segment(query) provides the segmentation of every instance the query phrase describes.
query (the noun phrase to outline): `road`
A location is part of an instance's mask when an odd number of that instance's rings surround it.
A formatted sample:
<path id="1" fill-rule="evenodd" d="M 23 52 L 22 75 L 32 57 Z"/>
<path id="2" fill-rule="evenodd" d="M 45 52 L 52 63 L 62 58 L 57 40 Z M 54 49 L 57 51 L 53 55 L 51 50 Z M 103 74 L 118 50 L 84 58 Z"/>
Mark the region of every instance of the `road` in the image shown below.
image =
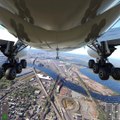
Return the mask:
<path id="1" fill-rule="evenodd" d="M 49 96 L 46 90 L 43 85 L 43 84 L 41 80 L 38 76 L 34 68 L 33 71 L 38 81 L 38 82 L 42 88 L 47 98 L 49 98 Z M 50 99 L 49 99 L 51 104 L 55 111 L 55 112 L 60 120 L 62 120 L 61 114 L 59 112 L 56 106 L 52 100 Z"/>

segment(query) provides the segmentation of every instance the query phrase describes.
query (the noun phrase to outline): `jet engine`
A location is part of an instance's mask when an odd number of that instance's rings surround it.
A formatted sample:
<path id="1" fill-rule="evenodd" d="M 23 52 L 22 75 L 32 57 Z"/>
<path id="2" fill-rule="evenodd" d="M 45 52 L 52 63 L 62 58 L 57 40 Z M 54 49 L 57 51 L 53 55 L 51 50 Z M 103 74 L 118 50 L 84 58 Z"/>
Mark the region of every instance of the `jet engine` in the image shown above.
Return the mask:
<path id="1" fill-rule="evenodd" d="M 88 55 L 94 58 L 99 58 L 99 55 L 98 54 L 94 49 L 87 47 L 87 51 Z"/>

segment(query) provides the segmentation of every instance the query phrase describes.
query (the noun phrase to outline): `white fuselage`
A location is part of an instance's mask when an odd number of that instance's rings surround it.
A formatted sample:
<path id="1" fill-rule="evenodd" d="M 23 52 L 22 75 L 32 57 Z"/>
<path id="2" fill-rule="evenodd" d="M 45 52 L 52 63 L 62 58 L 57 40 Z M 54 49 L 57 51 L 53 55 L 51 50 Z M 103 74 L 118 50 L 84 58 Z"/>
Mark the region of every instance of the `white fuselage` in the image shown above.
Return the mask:
<path id="1" fill-rule="evenodd" d="M 120 15 L 119 11 L 120 9 L 120 5 L 113 6 L 117 4 L 118 0 L 64 0 L 49 0 L 51 1 L 45 0 L 35 0 L 37 1 L 29 0 L 15 0 L 4 0 L 0 0 L 0 15 L 1 13 L 0 19 L 0 23 L 7 28 L 9 32 L 18 37 L 18 32 L 20 33 L 19 35 L 19 39 L 23 39 L 25 42 L 31 46 L 43 49 L 54 50 L 58 47 L 61 50 L 69 50 L 81 47 L 88 43 L 84 40 L 89 36 L 89 34 L 94 25 L 98 25 L 98 27 L 102 20 L 105 20 L 105 25 L 101 27 L 100 25 L 100 29 L 98 35 L 102 34 L 106 31 L 119 19 Z M 11 20 L 16 26 L 16 28 L 12 26 Z M 96 28 L 93 32 L 97 32 Z M 90 36 L 90 40 L 93 39 Z"/>

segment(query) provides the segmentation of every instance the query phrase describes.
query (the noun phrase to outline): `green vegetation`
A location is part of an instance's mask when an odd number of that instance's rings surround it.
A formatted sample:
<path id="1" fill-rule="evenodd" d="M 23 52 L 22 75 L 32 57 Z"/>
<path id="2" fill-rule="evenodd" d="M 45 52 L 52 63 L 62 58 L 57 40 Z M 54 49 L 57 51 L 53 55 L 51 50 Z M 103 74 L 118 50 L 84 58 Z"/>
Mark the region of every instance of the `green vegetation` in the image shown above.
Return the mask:
<path id="1" fill-rule="evenodd" d="M 28 84 L 23 85 L 25 86 L 21 86 L 23 87 L 18 89 L 18 90 L 11 93 L 12 96 L 18 98 L 16 97 L 25 98 L 25 97 L 30 98 L 31 97 L 32 98 L 36 89 L 37 88 L 35 88 Z M 34 97 L 35 97 L 35 96 L 34 95 Z"/>
<path id="2" fill-rule="evenodd" d="M 106 116 L 105 112 L 99 104 L 98 102 L 97 105 L 97 109 L 99 113 L 98 119 L 101 120 L 107 120 L 106 117 Z"/>
<path id="3" fill-rule="evenodd" d="M 101 120 L 107 120 L 104 112 L 99 112 L 99 114 L 98 119 Z"/>
<path id="4" fill-rule="evenodd" d="M 3 114 L 2 116 L 2 120 L 8 120 L 8 115 L 7 114 Z"/>

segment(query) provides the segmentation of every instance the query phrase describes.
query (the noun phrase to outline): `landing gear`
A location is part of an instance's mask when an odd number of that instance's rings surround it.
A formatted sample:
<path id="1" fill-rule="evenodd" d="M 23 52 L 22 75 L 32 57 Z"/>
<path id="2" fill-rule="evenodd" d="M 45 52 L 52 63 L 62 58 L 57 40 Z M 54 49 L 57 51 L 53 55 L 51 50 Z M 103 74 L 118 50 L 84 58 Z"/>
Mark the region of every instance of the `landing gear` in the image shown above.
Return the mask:
<path id="1" fill-rule="evenodd" d="M 22 64 L 21 63 L 17 63 L 15 67 L 16 69 L 16 73 L 21 73 L 22 71 Z"/>
<path id="2" fill-rule="evenodd" d="M 109 78 L 109 71 L 108 73 L 107 68 L 100 68 L 99 71 L 99 75 L 100 79 L 104 80 L 108 80 Z"/>
<path id="3" fill-rule="evenodd" d="M 10 80 L 14 80 L 16 76 L 16 74 L 20 74 L 22 71 L 22 69 L 27 67 L 27 63 L 26 60 L 21 60 L 20 64 L 19 62 L 18 64 L 15 60 L 14 64 L 12 63 L 4 63 L 2 66 L 2 68 L 4 72 L 2 72 L 6 74 L 5 75 L 6 79 Z"/>
<path id="4" fill-rule="evenodd" d="M 95 63 L 95 61 L 91 59 L 91 61 L 90 59 L 88 64 L 89 68 L 93 68 L 93 66 Z"/>
<path id="5" fill-rule="evenodd" d="M 101 64 L 100 60 L 98 63 L 94 63 L 92 68 L 94 73 L 99 74 L 100 79 L 105 80 L 109 79 L 109 75 L 111 72 L 111 70 L 113 66 L 111 63 L 106 63 L 102 62 Z"/>
<path id="6" fill-rule="evenodd" d="M 16 72 L 15 68 L 8 68 L 5 73 L 5 75 L 6 79 L 10 80 L 14 80 L 16 77 Z"/>
<path id="7" fill-rule="evenodd" d="M 3 54 L 8 58 L 7 63 L 4 63 L 0 69 L 0 80 L 3 76 L 7 77 L 5 78 L 9 80 L 14 80 L 16 77 L 16 75 L 21 73 L 23 68 L 26 68 L 27 67 L 27 63 L 25 59 L 22 59 L 19 63 L 19 59 L 17 58 L 16 57 L 17 53 L 19 52 L 26 47 L 26 45 L 25 47 L 23 43 L 21 43 L 21 42 L 15 45 L 14 44 L 13 42 L 7 42 L 6 44 L 2 45 L 1 45 L 0 49 Z M 21 48 L 22 46 L 22 49 Z"/>
<path id="8" fill-rule="evenodd" d="M 21 63 L 22 67 L 22 68 L 26 68 L 27 66 L 27 61 L 24 59 L 22 59 L 20 63 Z"/>
<path id="9" fill-rule="evenodd" d="M 99 63 L 94 63 L 93 68 L 93 72 L 97 74 L 98 72 L 99 74 Z"/>
<path id="10" fill-rule="evenodd" d="M 112 69 L 114 66 L 110 63 L 106 63 L 106 67 L 109 69 Z"/>
<path id="11" fill-rule="evenodd" d="M 120 80 L 120 68 L 113 68 L 111 71 L 111 76 L 116 80 Z"/>
<path id="12" fill-rule="evenodd" d="M 2 65 L 2 68 L 5 72 L 10 66 L 11 68 L 11 64 L 9 63 L 5 63 Z"/>
<path id="13" fill-rule="evenodd" d="M 59 48 L 57 46 L 56 50 L 57 54 L 56 55 L 56 60 L 59 59 Z"/>
<path id="14" fill-rule="evenodd" d="M 116 80 L 120 80 L 120 68 L 116 68 L 109 62 L 107 58 L 113 53 L 115 49 L 113 45 L 112 47 L 110 44 L 110 46 L 106 43 L 105 42 L 101 42 L 100 46 L 98 43 L 93 44 L 94 49 L 93 47 L 92 49 L 90 45 L 90 48 L 95 51 L 96 48 L 96 53 L 97 51 L 99 57 L 96 59 L 96 63 L 94 60 L 89 60 L 88 64 L 89 68 L 92 68 L 94 73 L 98 74 L 101 80 L 108 80 L 109 78 L 109 76 L 111 76 Z"/>
<path id="15" fill-rule="evenodd" d="M 19 74 L 22 72 L 22 68 L 23 68 L 21 63 L 17 63 L 15 60 L 14 64 L 12 63 L 4 63 L 2 66 L 3 73 L 5 73 L 5 75 L 6 79 L 13 80 L 14 78 L 15 75 L 15 78 L 16 76 L 15 74 L 14 76 L 13 75 L 13 71 L 16 71 L 14 73 Z M 3 74 L 3 76 L 4 76 L 4 75 Z"/>
<path id="16" fill-rule="evenodd" d="M 0 80 L 4 75 L 4 71 L 2 67 L 0 69 Z"/>

